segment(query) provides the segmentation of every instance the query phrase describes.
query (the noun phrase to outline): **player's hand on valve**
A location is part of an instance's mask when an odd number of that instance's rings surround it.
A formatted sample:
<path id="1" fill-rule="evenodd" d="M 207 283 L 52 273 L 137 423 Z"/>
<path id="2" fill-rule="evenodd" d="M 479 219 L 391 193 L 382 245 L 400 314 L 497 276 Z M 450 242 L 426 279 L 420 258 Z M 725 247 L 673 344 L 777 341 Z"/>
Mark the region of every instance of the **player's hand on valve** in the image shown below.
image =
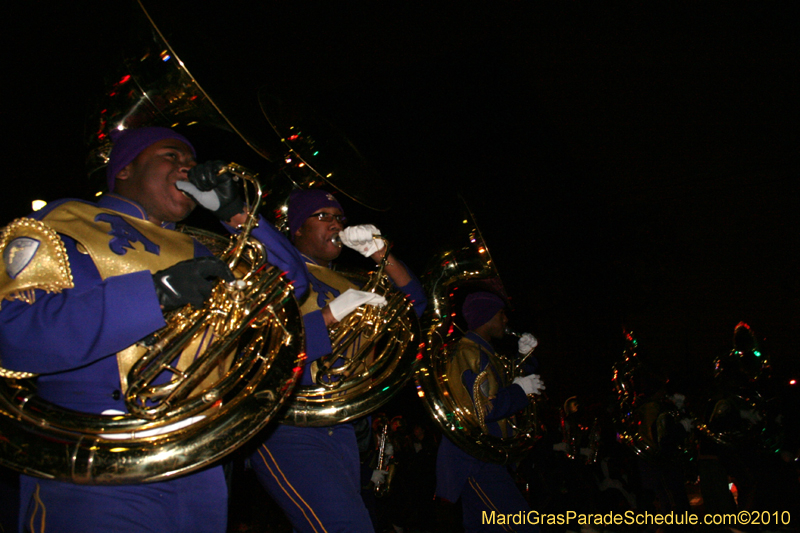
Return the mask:
<path id="1" fill-rule="evenodd" d="M 371 292 L 349 289 L 327 304 L 335 321 L 340 321 L 353 311 L 359 307 L 366 304 L 382 307 L 388 302 L 383 296 Z"/>
<path id="2" fill-rule="evenodd" d="M 217 277 L 227 281 L 233 281 L 234 277 L 226 263 L 215 257 L 208 256 L 185 260 L 153 274 L 153 280 L 159 303 L 164 311 L 171 311 L 190 303 L 199 309 L 210 295 Z"/>
<path id="3" fill-rule="evenodd" d="M 344 245 L 358 252 L 368 258 L 384 247 L 384 242 L 377 227 L 368 224 L 362 225 L 349 226 L 343 229 L 339 234 L 340 239 Z"/>
<path id="4" fill-rule="evenodd" d="M 539 375 L 535 374 L 531 374 L 526 376 L 517 377 L 513 380 L 513 384 L 517 384 L 522 388 L 526 395 L 537 395 L 546 389 Z"/>

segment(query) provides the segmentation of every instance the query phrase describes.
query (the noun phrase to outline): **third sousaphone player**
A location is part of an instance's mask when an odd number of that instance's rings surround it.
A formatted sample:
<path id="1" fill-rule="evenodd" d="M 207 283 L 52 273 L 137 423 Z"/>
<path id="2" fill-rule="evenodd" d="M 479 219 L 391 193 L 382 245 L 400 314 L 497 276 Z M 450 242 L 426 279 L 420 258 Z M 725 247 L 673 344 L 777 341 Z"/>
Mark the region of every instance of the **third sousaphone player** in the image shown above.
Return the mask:
<path id="1" fill-rule="evenodd" d="M 462 314 L 467 323 L 468 331 L 456 346 L 454 355 L 447 368 L 452 393 L 460 405 L 471 406 L 485 432 L 496 437 L 509 438 L 511 430 L 504 419 L 525 408 L 530 402 L 529 395 L 539 394 L 545 388 L 538 374 L 530 374 L 514 378 L 512 383 L 504 383 L 501 367 L 491 341 L 505 336 L 507 321 L 505 300 L 486 290 L 467 295 L 462 306 Z M 455 503 L 461 497 L 464 529 L 468 532 L 487 531 L 508 531 L 506 526 L 483 523 L 483 514 L 505 515 L 521 513 L 525 516 L 530 508 L 515 484 L 506 466 L 483 461 L 471 455 L 445 437 L 440 444 L 437 460 L 437 481 L 436 496 Z M 526 333 L 519 338 L 518 348 L 521 355 L 528 355 L 539 343 L 532 334 Z M 514 531 L 539 531 L 538 526 L 527 524 L 513 524 Z"/>

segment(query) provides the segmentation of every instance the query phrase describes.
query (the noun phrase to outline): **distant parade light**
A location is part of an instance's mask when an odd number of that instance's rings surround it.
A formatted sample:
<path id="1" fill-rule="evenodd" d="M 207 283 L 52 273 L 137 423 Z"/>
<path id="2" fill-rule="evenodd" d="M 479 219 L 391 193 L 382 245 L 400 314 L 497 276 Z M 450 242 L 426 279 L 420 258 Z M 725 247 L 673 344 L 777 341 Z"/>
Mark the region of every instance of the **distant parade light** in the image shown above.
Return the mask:
<path id="1" fill-rule="evenodd" d="M 32 209 L 33 211 L 37 211 L 41 209 L 46 205 L 47 205 L 47 202 L 43 200 L 36 200 L 32 201 Z"/>

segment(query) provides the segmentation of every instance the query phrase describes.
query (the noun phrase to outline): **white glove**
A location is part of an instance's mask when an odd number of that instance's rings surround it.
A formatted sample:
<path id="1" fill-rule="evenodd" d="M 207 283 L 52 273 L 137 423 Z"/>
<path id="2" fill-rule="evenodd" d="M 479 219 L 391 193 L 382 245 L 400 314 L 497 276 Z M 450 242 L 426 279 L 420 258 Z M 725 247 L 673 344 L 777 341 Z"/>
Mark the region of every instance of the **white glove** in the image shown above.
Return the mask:
<path id="1" fill-rule="evenodd" d="M 355 250 L 368 258 L 384 247 L 384 241 L 380 238 L 374 238 L 374 236 L 380 235 L 380 231 L 373 225 L 357 225 L 344 228 L 339 234 L 340 239 L 344 245 Z"/>
<path id="2" fill-rule="evenodd" d="M 392 443 L 388 442 L 387 442 L 384 449 L 384 452 L 387 457 L 390 457 L 394 455 L 394 451 Z"/>
<path id="3" fill-rule="evenodd" d="M 213 189 L 208 191 L 201 191 L 193 184 L 188 181 L 181 180 L 175 183 L 176 188 L 186 193 L 200 205 L 212 212 L 218 210 L 221 204 L 219 197 Z"/>
<path id="4" fill-rule="evenodd" d="M 362 305 L 368 304 L 383 307 L 388 301 L 382 296 L 374 293 L 352 289 L 348 289 L 338 297 L 331 301 L 328 305 L 334 318 L 338 321 L 340 321 L 353 311 Z"/>
<path id="5" fill-rule="evenodd" d="M 567 444 L 564 442 L 560 442 L 553 445 L 553 450 L 558 451 L 560 451 L 566 453 L 567 449 Z"/>
<path id="6" fill-rule="evenodd" d="M 372 483 L 377 486 L 385 482 L 386 476 L 389 473 L 386 471 L 375 469 L 372 474 L 371 479 Z"/>
<path id="7" fill-rule="evenodd" d="M 690 418 L 684 418 L 680 420 L 679 421 L 679 422 L 687 433 L 690 433 L 692 429 L 694 426 L 694 421 Z"/>
<path id="8" fill-rule="evenodd" d="M 522 388 L 526 395 L 535 395 L 540 394 L 545 387 L 539 375 L 535 374 L 531 374 L 527 376 L 518 377 L 513 380 L 513 384 L 517 384 Z"/>
<path id="9" fill-rule="evenodd" d="M 525 333 L 520 336 L 518 343 L 518 350 L 520 354 L 526 355 L 535 349 L 538 345 L 538 340 L 530 333 Z"/>

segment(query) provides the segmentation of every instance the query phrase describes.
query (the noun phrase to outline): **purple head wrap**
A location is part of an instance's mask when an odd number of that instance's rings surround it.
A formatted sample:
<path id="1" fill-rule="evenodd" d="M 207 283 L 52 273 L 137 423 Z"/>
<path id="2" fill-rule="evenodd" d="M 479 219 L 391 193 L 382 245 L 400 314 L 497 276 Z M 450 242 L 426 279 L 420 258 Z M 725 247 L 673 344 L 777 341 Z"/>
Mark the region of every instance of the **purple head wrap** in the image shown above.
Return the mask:
<path id="1" fill-rule="evenodd" d="M 495 294 L 488 292 L 477 292 L 471 294 L 466 297 L 462 307 L 462 313 L 466 321 L 469 330 L 473 330 L 481 326 L 490 320 L 502 309 L 506 307 L 505 301 L 500 297 Z"/>
<path id="2" fill-rule="evenodd" d="M 291 192 L 288 204 L 288 211 L 287 216 L 291 240 L 294 241 L 296 231 L 300 228 L 308 217 L 320 209 L 326 207 L 334 207 L 344 212 L 340 204 L 333 195 L 325 191 L 318 189 L 304 190 L 306 189 L 296 189 Z"/>
<path id="3" fill-rule="evenodd" d="M 170 128 L 160 127 L 144 127 L 122 130 L 113 130 L 110 134 L 113 143 L 107 167 L 107 182 L 109 192 L 113 192 L 117 174 L 129 164 L 145 149 L 157 142 L 166 139 L 175 139 L 184 143 L 190 148 L 192 155 L 196 157 L 195 149 L 186 138 Z"/>

